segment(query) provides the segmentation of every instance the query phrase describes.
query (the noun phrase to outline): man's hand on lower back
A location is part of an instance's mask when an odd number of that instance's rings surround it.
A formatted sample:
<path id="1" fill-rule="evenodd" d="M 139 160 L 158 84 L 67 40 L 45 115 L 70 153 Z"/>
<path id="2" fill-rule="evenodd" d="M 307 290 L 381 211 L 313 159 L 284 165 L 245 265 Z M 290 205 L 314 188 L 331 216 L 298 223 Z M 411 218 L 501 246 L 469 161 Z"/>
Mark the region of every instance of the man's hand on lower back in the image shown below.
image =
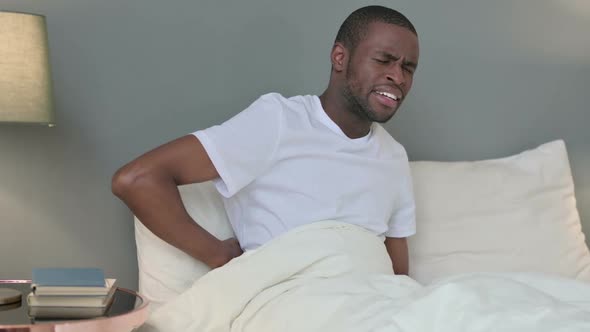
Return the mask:
<path id="1" fill-rule="evenodd" d="M 220 267 L 224 265 L 234 258 L 240 256 L 243 252 L 239 243 L 236 238 L 230 238 L 220 242 L 220 246 L 218 250 L 214 254 L 211 260 L 206 264 L 213 269 Z"/>

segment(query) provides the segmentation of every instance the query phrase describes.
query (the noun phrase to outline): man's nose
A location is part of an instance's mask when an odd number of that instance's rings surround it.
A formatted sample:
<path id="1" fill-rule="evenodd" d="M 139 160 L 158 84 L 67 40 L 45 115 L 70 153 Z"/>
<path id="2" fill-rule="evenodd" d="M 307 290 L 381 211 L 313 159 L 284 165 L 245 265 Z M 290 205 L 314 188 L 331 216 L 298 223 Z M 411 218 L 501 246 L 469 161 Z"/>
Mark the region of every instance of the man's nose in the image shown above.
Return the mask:
<path id="1" fill-rule="evenodd" d="M 405 78 L 403 70 L 400 65 L 396 64 L 392 65 L 389 69 L 388 67 L 387 78 L 388 80 L 401 87 L 401 86 L 405 85 Z"/>

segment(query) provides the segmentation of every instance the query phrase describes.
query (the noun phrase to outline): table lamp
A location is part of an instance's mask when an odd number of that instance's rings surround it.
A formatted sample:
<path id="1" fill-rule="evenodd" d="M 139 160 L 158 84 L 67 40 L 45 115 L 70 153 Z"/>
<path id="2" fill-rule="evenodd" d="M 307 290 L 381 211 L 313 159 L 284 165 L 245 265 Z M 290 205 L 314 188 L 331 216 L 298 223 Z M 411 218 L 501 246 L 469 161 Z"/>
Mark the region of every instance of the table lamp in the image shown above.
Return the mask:
<path id="1" fill-rule="evenodd" d="M 54 126 L 54 113 L 48 51 L 48 45 L 45 20 L 45 16 L 23 13 L 0 11 L 0 122 L 43 124 L 50 126 Z"/>
<path id="2" fill-rule="evenodd" d="M 54 125 L 54 114 L 48 54 L 48 45 L 45 20 L 44 16 L 22 13 L 0 11 L 0 122 L 9 123 L 24 123 Z M 9 288 L 0 288 L 0 308 L 22 301 L 20 292 Z"/>

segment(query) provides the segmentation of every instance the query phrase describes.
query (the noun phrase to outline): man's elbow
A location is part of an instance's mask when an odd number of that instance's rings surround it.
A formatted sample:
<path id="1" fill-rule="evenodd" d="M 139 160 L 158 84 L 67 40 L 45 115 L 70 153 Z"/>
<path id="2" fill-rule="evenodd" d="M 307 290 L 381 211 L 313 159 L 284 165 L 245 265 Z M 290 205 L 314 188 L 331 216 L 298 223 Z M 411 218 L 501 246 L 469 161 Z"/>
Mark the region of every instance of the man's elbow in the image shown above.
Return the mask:
<path id="1" fill-rule="evenodd" d="M 126 165 L 118 170 L 113 176 L 111 182 L 111 190 L 113 194 L 123 200 L 125 200 L 125 197 L 136 188 L 141 179 L 146 177 L 147 173 L 145 169 L 132 163 Z"/>

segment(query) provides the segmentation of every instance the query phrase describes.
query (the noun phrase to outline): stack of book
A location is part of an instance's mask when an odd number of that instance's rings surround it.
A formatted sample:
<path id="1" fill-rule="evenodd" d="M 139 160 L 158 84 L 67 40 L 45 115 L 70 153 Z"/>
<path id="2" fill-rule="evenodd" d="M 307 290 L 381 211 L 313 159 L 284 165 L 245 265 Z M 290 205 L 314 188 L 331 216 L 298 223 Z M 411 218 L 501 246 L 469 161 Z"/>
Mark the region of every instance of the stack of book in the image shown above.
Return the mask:
<path id="1" fill-rule="evenodd" d="M 95 268 L 42 268 L 44 269 L 33 269 L 31 291 L 26 298 L 29 308 L 29 316 L 36 318 L 62 318 L 66 319 L 75 318 L 89 318 L 103 316 L 107 311 L 113 300 L 116 289 L 116 279 L 105 278 L 102 270 Z"/>

